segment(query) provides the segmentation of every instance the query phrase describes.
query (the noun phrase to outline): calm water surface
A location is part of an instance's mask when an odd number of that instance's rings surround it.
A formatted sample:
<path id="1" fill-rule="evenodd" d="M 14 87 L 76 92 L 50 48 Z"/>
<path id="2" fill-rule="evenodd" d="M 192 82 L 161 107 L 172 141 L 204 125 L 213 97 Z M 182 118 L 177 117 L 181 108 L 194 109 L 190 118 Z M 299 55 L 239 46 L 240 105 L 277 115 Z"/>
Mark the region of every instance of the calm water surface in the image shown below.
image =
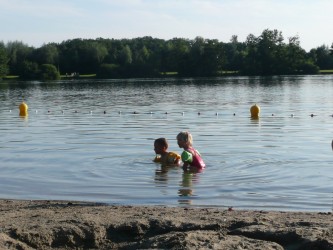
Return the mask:
<path id="1" fill-rule="evenodd" d="M 52 82 L 0 82 L 0 199 L 53 199 L 103 202 L 111 204 L 232 207 L 242 209 L 332 211 L 333 191 L 333 154 L 331 144 L 333 137 L 333 76 L 294 76 L 290 77 L 243 77 L 192 79 L 79 80 Z M 164 137 L 169 138 L 169 150 L 180 152 L 175 137 L 181 130 L 189 130 L 193 134 L 195 147 L 200 151 L 208 167 L 203 173 L 185 173 L 179 168 L 164 170 L 158 164 L 151 162 L 154 157 L 153 142 L 155 138 Z M 255 102 L 261 106 L 260 120 L 250 120 L 249 109 Z M 29 115 L 26 119 L 18 116 L 18 107 L 23 98 L 29 106 Z"/>

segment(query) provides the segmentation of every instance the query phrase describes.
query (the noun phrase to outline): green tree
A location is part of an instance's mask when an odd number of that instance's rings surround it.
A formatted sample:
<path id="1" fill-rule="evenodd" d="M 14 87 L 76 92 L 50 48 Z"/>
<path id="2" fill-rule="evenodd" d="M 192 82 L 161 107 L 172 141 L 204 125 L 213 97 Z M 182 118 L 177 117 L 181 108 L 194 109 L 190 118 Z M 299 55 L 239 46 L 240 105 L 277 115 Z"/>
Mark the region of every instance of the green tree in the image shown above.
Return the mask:
<path id="1" fill-rule="evenodd" d="M 20 76 L 21 79 L 28 80 L 34 80 L 39 78 L 39 68 L 37 63 L 25 60 L 21 65 Z"/>
<path id="2" fill-rule="evenodd" d="M 3 42 L 0 42 L 0 78 L 7 75 L 9 69 L 8 68 L 8 61 L 7 52 L 5 48 L 5 46 Z"/>
<path id="3" fill-rule="evenodd" d="M 288 43 L 284 43 L 281 31 L 265 29 L 260 36 L 248 35 L 245 42 L 239 42 L 237 36 L 232 36 L 229 43 L 222 43 L 215 39 L 205 39 L 199 36 L 192 40 L 180 38 L 174 38 L 167 41 L 146 36 L 141 38 L 115 40 L 117 39 L 75 39 L 65 41 L 59 44 L 53 43 L 44 45 L 37 50 L 20 42 L 9 42 L 5 47 L 8 61 L 9 73 L 19 75 L 25 78 L 33 78 L 42 64 L 52 64 L 64 73 L 96 73 L 101 77 L 105 77 L 106 72 L 112 72 L 112 77 L 144 77 L 159 76 L 161 72 L 177 72 L 182 76 L 216 76 L 224 70 L 238 71 L 242 74 L 251 75 L 295 74 L 310 72 L 315 72 L 318 66 L 324 69 L 331 68 L 332 62 L 331 50 L 326 47 L 320 47 L 312 50 L 307 54 L 300 46 L 298 36 L 289 38 Z M 2 52 L 0 60 L 5 61 Z M 6 71 L 3 65 L 1 71 Z"/>
<path id="4" fill-rule="evenodd" d="M 275 30 L 271 30 L 265 29 L 267 30 L 264 30 L 259 38 L 258 43 L 258 59 L 260 62 L 261 66 L 261 70 L 260 74 L 266 75 L 270 75 L 277 74 L 277 67 L 276 67 L 279 63 L 279 54 L 280 54 L 284 39 L 282 35 L 282 32 Z"/>
<path id="5" fill-rule="evenodd" d="M 11 41 L 13 42 L 8 42 L 6 45 L 7 53 L 9 61 L 9 68 L 10 74 L 19 75 L 21 75 L 21 71 L 23 68 L 23 62 L 28 61 L 33 61 L 32 58 L 32 54 L 35 49 L 32 47 L 30 47 L 22 42 L 18 41 Z"/>
<path id="6" fill-rule="evenodd" d="M 132 52 L 131 48 L 127 45 L 126 45 L 122 47 L 122 48 L 118 53 L 117 58 L 120 65 L 127 65 L 131 64 L 133 60 L 132 56 Z"/>
<path id="7" fill-rule="evenodd" d="M 110 39 L 101 39 L 101 38 L 97 41 L 103 44 L 107 50 L 108 53 L 107 54 L 104 59 L 103 63 L 110 64 L 115 64 L 117 63 L 117 59 L 118 51 L 120 50 L 121 46 L 121 42 L 120 40 Z"/>
<path id="8" fill-rule="evenodd" d="M 192 41 L 191 48 L 188 55 L 186 65 L 188 66 L 181 72 L 179 72 L 183 75 L 192 76 L 201 76 L 203 72 L 202 73 L 201 61 L 204 55 L 205 39 L 202 37 L 198 36 Z"/>
<path id="9" fill-rule="evenodd" d="M 233 35 L 229 43 L 222 43 L 222 49 L 220 55 L 219 54 L 220 59 L 220 63 L 224 66 L 224 70 L 231 71 L 238 71 L 242 68 L 243 58 L 243 53 L 245 49 L 245 44 L 243 43 L 238 42 L 238 37 L 235 35 Z"/>
<path id="10" fill-rule="evenodd" d="M 204 48 L 204 52 L 201 63 L 202 72 L 202 76 L 215 76 L 219 74 L 222 70 L 223 66 L 222 65 L 222 60 L 221 56 L 223 49 L 222 44 L 217 41 L 219 40 L 213 39 L 206 39 L 205 42 Z"/>
<path id="11" fill-rule="evenodd" d="M 246 43 L 246 47 L 244 55 L 244 63 L 242 69 L 242 74 L 255 75 L 271 75 L 305 73 L 304 69 L 310 69 L 312 62 L 306 57 L 306 53 L 300 46 L 299 40 L 298 36 L 290 37 L 288 45 L 284 43 L 282 33 L 276 30 L 264 30 L 259 38 L 251 34 L 247 38 Z M 316 68 L 312 67 L 312 71 Z"/>
<path id="12" fill-rule="evenodd" d="M 74 40 L 70 40 L 64 41 L 58 45 L 59 55 L 59 67 L 61 70 L 61 72 L 68 73 L 81 72 L 80 63 L 81 60 L 79 51 L 81 46 L 83 46 L 84 42 L 82 39 L 72 39 Z"/>
<path id="13" fill-rule="evenodd" d="M 133 60 L 131 64 L 127 66 L 127 72 L 129 76 L 136 77 L 150 77 L 157 76 L 159 73 L 160 62 L 159 58 L 160 50 L 156 51 L 155 52 L 148 48 L 148 47 L 153 48 L 152 42 L 153 44 L 154 42 L 155 41 L 151 41 L 145 45 L 145 42 L 140 41 L 132 46 L 136 49 L 132 49 L 133 53 L 133 57 L 132 55 Z"/>
<path id="14" fill-rule="evenodd" d="M 54 44 L 46 44 L 48 45 L 43 45 L 43 46 L 35 50 L 33 54 L 34 54 L 34 58 L 37 63 L 40 64 L 52 64 L 56 66 L 58 65 L 59 61 L 59 56 L 58 47 Z"/>
<path id="15" fill-rule="evenodd" d="M 190 43 L 190 47 L 189 52 L 185 54 L 183 61 L 182 59 L 183 64 L 179 67 L 179 74 L 186 76 L 215 76 L 221 68 L 221 60 L 219 56 L 219 48 L 220 50 L 219 44 L 217 40 L 211 40 L 205 39 L 201 37 L 197 37 L 192 41 Z"/>
<path id="16" fill-rule="evenodd" d="M 259 39 L 252 34 L 249 34 L 246 39 L 245 44 L 246 48 L 243 55 L 243 60 L 244 62 L 241 69 L 242 74 L 246 74 L 251 75 L 259 74 L 259 72 L 262 72 L 261 66 L 258 55 L 258 50 L 257 46 Z"/>
<path id="17" fill-rule="evenodd" d="M 150 60 L 149 59 L 151 53 L 150 52 L 144 44 L 141 48 L 142 49 L 137 50 L 137 52 L 135 56 L 135 63 L 142 64 L 148 64 L 146 63 Z"/>
<path id="18" fill-rule="evenodd" d="M 319 67 L 312 62 L 311 60 L 306 60 L 308 61 L 305 61 L 301 64 L 299 68 L 300 72 L 302 72 L 304 74 L 317 74 L 319 71 Z"/>
<path id="19" fill-rule="evenodd" d="M 288 73 L 290 74 L 307 73 L 303 71 L 306 68 L 311 68 L 303 65 L 307 65 L 309 66 L 313 63 L 307 59 L 307 56 L 305 50 L 301 48 L 299 38 L 298 36 L 292 36 L 294 37 L 289 37 L 289 41 L 286 47 L 286 53 L 284 57 L 288 66 Z"/>
<path id="20" fill-rule="evenodd" d="M 78 50 L 80 59 L 80 71 L 82 71 L 86 73 L 96 72 L 105 58 L 107 56 L 108 52 L 107 48 L 102 44 L 97 42 L 88 40 L 83 43 Z"/>
<path id="21" fill-rule="evenodd" d="M 107 49 L 103 44 L 95 42 L 96 43 L 92 43 L 90 49 L 89 48 L 90 54 L 91 59 L 99 65 L 103 62 L 105 58 L 108 54 L 108 50 Z"/>
<path id="22" fill-rule="evenodd" d="M 174 72 L 176 72 L 181 73 L 185 71 L 186 73 L 186 60 L 188 56 L 190 49 L 190 44 L 189 40 L 181 38 L 175 38 L 168 41 L 166 47 L 165 64 L 163 71 Z"/>
<path id="23" fill-rule="evenodd" d="M 42 80 L 56 80 L 60 79 L 60 75 L 57 69 L 54 65 L 50 64 L 44 64 L 40 66 L 40 77 L 38 77 Z"/>
<path id="24" fill-rule="evenodd" d="M 333 56 L 328 46 L 324 45 L 320 46 L 315 49 L 310 50 L 310 56 L 313 60 L 316 65 L 322 70 L 333 69 Z"/>

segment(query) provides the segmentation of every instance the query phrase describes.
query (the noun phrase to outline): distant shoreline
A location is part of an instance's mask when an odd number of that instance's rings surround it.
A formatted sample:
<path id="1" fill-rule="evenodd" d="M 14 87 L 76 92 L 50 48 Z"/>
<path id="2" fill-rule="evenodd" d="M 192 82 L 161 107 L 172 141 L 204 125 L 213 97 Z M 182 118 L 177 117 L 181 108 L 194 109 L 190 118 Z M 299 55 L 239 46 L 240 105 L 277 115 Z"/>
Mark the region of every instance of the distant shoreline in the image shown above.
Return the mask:
<path id="1" fill-rule="evenodd" d="M 76 76 L 66 75 L 61 75 L 61 80 L 72 79 L 105 79 L 103 78 L 96 78 L 96 74 L 84 74 Z M 237 73 L 239 72 L 225 72 L 219 77 L 228 76 L 248 76 L 246 75 L 241 75 Z M 22 80 L 24 79 L 20 79 L 19 76 L 15 76 L 9 75 L 7 76 L 5 76 L 1 79 L 6 80 Z M 333 69 L 331 70 L 320 70 L 320 72 L 316 75 L 328 75 L 333 74 Z M 158 77 L 153 77 L 156 78 L 160 78 L 181 77 L 176 74 L 162 74 L 162 75 Z M 123 78 L 114 78 L 115 79 L 125 79 Z M 109 79 L 108 78 L 104 78 L 107 79 Z M 110 78 L 110 79 L 114 79 L 112 78 Z"/>

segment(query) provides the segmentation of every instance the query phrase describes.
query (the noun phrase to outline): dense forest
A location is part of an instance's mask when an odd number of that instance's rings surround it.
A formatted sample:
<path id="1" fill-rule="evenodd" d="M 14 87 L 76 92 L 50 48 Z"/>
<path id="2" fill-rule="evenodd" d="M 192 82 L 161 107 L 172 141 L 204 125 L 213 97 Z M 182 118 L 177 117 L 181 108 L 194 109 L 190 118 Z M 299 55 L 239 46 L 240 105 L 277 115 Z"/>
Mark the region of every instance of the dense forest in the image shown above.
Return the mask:
<path id="1" fill-rule="evenodd" d="M 300 45 L 299 36 L 290 37 L 285 41 L 281 31 L 265 29 L 258 38 L 252 34 L 248 35 L 245 42 L 239 42 L 237 36 L 233 36 L 228 43 L 222 42 L 215 39 L 205 39 L 201 37 L 197 37 L 193 40 L 181 38 L 166 40 L 149 37 L 130 39 L 76 39 L 64 41 L 60 43 L 51 43 L 35 48 L 18 41 L 14 41 L 6 43 L 0 41 L 0 77 L 11 75 L 18 76 L 22 79 L 59 79 L 60 75 L 74 77 L 86 74 L 95 74 L 99 78 L 159 77 L 171 75 L 196 77 L 207 76 L 219 76 L 225 74 L 254 75 L 309 74 L 315 74 L 322 70 L 333 69 L 332 43 L 330 49 L 326 44 L 306 52 Z"/>

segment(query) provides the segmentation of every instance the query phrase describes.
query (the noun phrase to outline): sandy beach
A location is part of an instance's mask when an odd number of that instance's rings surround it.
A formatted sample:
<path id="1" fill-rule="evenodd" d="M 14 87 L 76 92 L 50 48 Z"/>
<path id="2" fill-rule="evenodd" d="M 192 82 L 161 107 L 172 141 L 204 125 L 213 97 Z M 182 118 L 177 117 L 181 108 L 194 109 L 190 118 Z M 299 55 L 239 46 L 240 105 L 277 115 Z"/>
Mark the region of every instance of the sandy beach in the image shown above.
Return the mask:
<path id="1" fill-rule="evenodd" d="M 302 212 L 255 211 L 214 208 L 160 207 L 154 206 L 117 206 L 92 203 L 60 201 L 35 201 L 1 200 L 0 205 L 1 214 L 0 219 L 0 249 L 322 249 L 333 249 L 333 221 L 331 213 Z"/>

